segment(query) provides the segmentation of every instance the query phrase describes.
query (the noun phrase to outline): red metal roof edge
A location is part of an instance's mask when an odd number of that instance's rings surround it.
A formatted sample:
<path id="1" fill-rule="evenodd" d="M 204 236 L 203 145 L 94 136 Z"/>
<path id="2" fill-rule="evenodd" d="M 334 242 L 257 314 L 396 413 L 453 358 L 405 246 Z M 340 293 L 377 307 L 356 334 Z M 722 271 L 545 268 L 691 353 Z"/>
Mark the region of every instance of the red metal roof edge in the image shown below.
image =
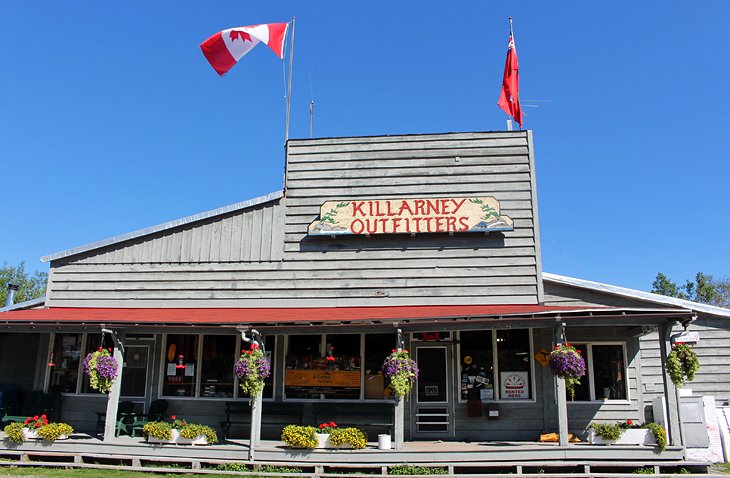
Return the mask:
<path id="1" fill-rule="evenodd" d="M 499 316 L 526 315 L 565 311 L 585 311 L 607 308 L 595 307 L 546 306 L 534 305 L 451 305 L 427 306 L 418 306 L 326 307 L 308 308 L 55 308 L 20 310 L 0 313 L 0 322 L 73 323 L 144 323 L 167 324 L 197 324 L 214 325 L 248 323 L 284 323 L 346 321 L 457 318 L 475 316 Z"/>

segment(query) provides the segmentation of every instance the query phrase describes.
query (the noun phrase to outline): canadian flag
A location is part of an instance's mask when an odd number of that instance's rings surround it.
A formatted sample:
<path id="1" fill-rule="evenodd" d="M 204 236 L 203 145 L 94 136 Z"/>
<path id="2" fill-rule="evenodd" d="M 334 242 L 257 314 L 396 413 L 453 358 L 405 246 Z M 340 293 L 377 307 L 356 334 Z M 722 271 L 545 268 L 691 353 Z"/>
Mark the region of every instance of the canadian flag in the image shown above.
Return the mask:
<path id="1" fill-rule="evenodd" d="M 267 45 L 283 60 L 283 53 L 284 41 L 289 23 L 271 23 L 266 24 L 238 27 L 224 30 L 213 35 L 200 45 L 202 51 L 209 62 L 219 75 L 223 75 L 231 69 L 239 60 L 253 49 L 257 44 L 261 42 Z"/>

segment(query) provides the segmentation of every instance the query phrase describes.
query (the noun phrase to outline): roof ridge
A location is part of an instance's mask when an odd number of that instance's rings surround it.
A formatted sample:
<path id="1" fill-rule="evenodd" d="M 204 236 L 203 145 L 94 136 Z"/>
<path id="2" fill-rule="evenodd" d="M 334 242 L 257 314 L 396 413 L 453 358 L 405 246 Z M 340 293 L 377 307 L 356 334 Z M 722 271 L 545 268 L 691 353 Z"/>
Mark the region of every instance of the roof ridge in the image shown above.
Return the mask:
<path id="1" fill-rule="evenodd" d="M 163 223 L 105 239 L 41 257 L 41 262 L 47 262 L 75 255 L 92 250 L 151 234 L 194 222 L 251 207 L 275 200 L 283 197 L 283 190 L 279 190 L 265 195 L 207 211 Z"/>

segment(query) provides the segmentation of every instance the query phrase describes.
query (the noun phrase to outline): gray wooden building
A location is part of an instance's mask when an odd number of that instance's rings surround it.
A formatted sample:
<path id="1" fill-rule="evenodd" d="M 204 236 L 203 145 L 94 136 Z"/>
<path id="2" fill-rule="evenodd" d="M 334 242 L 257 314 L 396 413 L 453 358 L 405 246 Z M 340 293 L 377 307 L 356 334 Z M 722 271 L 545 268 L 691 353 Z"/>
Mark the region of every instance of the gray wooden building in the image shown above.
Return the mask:
<path id="1" fill-rule="evenodd" d="M 681 447 L 675 390 L 661 368 L 675 328 L 699 327 L 712 336 L 698 348 L 705 363 L 695 388 L 724 400 L 730 395 L 727 364 L 711 350 L 727 345 L 729 311 L 545 273 L 541 266 L 538 209 L 532 135 L 527 131 L 290 140 L 287 145 L 286 190 L 43 257 L 50 265 L 48 289 L 43 303 L 10 307 L 0 314 L 0 386 L 63 392 L 62 418 L 80 430 L 94 431 L 97 413 L 106 409 L 106 397 L 91 391 L 80 370 L 82 357 L 104 343 L 101 328 L 114 329 L 126 346 L 121 396 L 145 410 L 157 398 L 169 401 L 169 413 L 216 426 L 225 419 L 224 404 L 241 398 L 232 370 L 242 345 L 241 333 L 255 329 L 264 336 L 274 373 L 264 393 L 264 414 L 268 403 L 299 403 L 302 423 L 353 418 L 342 415 L 347 403 L 374 409 L 394 401 L 379 368 L 401 333 L 422 374 L 405 408 L 405 439 L 535 441 L 542 432 L 560 431 L 564 442 L 569 431 L 583 437 L 590 421 L 651 420 L 650 401 L 657 395 L 667 395 L 671 444 Z M 588 373 L 570 404 L 543 359 L 564 338 L 577 346 L 588 360 Z M 276 436 L 291 416 L 264 417 L 264 436 Z"/>

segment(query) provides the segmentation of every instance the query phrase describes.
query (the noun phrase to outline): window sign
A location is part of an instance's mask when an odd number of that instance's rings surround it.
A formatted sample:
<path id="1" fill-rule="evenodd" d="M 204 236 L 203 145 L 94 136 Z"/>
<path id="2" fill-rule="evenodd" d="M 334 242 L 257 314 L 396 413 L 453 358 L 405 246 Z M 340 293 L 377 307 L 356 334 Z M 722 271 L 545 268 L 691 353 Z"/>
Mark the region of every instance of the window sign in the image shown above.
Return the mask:
<path id="1" fill-rule="evenodd" d="M 506 372 L 500 372 L 500 394 L 502 399 L 526 399 L 530 398 L 529 391 L 529 376 L 528 372 L 516 371 L 510 371 Z"/>

